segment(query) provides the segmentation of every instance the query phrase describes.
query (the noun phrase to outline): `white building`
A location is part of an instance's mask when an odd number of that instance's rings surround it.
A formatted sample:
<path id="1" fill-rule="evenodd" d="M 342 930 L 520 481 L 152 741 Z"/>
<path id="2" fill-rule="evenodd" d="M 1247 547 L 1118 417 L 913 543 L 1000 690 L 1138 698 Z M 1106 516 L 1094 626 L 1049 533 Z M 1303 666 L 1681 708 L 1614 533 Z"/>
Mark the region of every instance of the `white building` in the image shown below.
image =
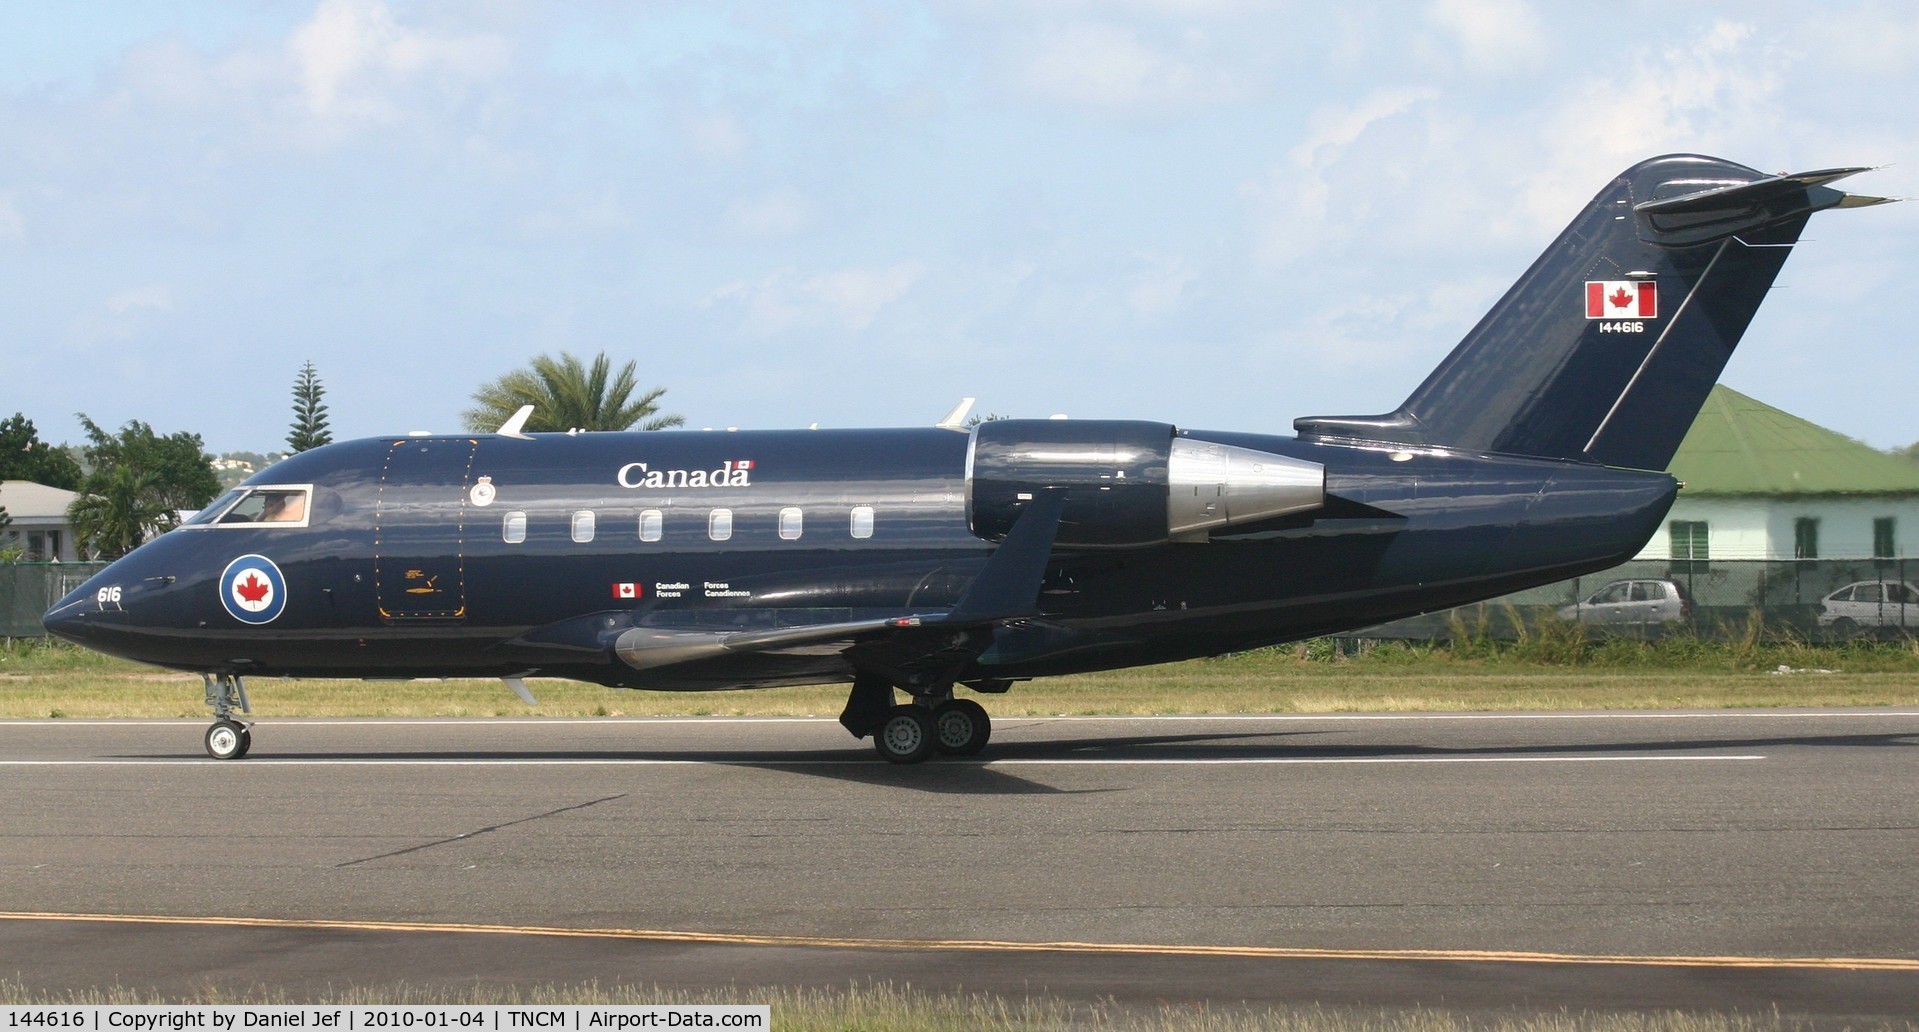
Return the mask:
<path id="1" fill-rule="evenodd" d="M 1919 554 L 1919 465 L 1813 424 L 1721 386 L 1715 387 L 1668 469 L 1685 484 L 1668 517 L 1667 527 L 1636 558 L 1642 560 L 1690 560 L 1896 559 Z"/>
<path id="2" fill-rule="evenodd" d="M 4 508 L 11 521 L 0 533 L 0 549 L 22 548 L 29 561 L 54 561 L 69 562 L 77 560 L 74 535 L 67 516 L 67 509 L 78 496 L 73 492 L 28 481 L 0 481 L 0 507 Z"/>

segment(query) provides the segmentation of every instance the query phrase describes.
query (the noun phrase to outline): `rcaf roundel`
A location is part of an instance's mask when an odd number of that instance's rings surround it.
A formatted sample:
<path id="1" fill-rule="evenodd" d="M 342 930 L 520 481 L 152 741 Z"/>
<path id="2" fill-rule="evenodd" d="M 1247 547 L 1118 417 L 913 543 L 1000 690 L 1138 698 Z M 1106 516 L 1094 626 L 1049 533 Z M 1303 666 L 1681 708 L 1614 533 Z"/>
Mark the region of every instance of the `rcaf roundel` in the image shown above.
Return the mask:
<path id="1" fill-rule="evenodd" d="M 230 562 L 220 577 L 219 588 L 223 606 L 230 615 L 245 623 L 258 625 L 271 622 L 284 612 L 286 583 L 280 570 L 269 558 L 249 553 Z"/>
<path id="2" fill-rule="evenodd" d="M 1656 283 L 1646 280 L 1623 281 L 1586 281 L 1586 318 L 1591 319 L 1648 319 L 1657 317 Z"/>

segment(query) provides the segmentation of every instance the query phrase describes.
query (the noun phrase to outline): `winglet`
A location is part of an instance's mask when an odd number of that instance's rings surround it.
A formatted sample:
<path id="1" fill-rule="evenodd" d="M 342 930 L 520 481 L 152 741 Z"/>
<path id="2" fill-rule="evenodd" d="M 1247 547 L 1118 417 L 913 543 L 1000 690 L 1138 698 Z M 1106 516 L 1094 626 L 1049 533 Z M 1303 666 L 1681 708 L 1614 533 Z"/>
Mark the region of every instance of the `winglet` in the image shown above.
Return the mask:
<path id="1" fill-rule="evenodd" d="M 535 409 L 535 405 L 529 404 L 523 406 L 503 423 L 496 433 L 502 436 L 512 437 L 522 439 L 531 439 L 522 429 Z"/>
<path id="2" fill-rule="evenodd" d="M 938 428 L 964 432 L 966 428 L 965 420 L 976 400 L 972 397 L 964 397 L 957 406 L 935 425 Z"/>

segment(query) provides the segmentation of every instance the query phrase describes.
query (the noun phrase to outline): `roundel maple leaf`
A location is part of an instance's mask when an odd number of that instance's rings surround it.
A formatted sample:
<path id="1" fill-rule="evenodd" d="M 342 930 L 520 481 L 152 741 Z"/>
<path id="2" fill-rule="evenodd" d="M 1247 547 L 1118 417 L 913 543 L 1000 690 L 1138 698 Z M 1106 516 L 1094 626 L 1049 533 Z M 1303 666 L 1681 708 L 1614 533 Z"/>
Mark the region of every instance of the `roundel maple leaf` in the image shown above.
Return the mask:
<path id="1" fill-rule="evenodd" d="M 268 558 L 258 555 L 246 555 L 236 559 L 227 566 L 220 579 L 221 601 L 228 614 L 244 623 L 261 624 L 270 622 L 279 616 L 284 609 L 285 579 L 278 567 Z"/>

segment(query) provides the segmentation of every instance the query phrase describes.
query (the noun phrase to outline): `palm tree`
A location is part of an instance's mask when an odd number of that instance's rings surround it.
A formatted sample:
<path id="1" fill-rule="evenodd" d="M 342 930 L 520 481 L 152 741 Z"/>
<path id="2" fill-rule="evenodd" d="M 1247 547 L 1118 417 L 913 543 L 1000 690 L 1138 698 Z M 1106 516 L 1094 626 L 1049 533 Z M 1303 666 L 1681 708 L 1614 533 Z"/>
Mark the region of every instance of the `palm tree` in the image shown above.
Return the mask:
<path id="1" fill-rule="evenodd" d="M 93 490 L 75 499 L 68 511 L 80 551 L 88 555 L 111 559 L 125 555 L 151 536 L 169 529 L 178 522 L 177 511 L 170 507 L 164 496 L 163 485 L 155 474 L 136 472 L 131 466 L 121 465 L 94 484 Z"/>
<path id="2" fill-rule="evenodd" d="M 493 432 L 525 404 L 536 406 L 524 429 L 528 431 L 605 430 L 656 430 L 683 425 L 684 418 L 673 414 L 658 415 L 658 402 L 666 388 L 656 388 L 636 398 L 636 362 L 630 360 L 612 377 L 610 358 L 603 351 L 595 358 L 590 369 L 571 353 L 562 352 L 557 359 L 544 354 L 535 358 L 527 369 L 515 370 L 481 386 L 472 396 L 478 406 L 463 413 L 469 431 Z"/>

